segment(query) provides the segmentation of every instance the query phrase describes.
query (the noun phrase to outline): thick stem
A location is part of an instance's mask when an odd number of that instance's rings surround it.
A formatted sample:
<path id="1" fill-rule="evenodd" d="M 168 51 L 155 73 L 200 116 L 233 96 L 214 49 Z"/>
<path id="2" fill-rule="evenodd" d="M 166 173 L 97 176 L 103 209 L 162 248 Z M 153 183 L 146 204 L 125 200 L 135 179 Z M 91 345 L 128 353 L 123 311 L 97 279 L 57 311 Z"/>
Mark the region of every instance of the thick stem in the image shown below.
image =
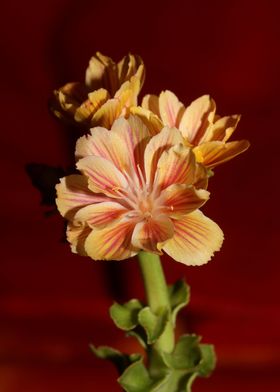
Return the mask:
<path id="1" fill-rule="evenodd" d="M 157 314 L 163 309 L 167 309 L 171 313 L 168 291 L 163 270 L 161 264 L 160 257 L 157 255 L 145 252 L 140 252 L 138 255 L 139 262 L 143 277 L 148 304 L 153 312 Z M 171 352 L 174 347 L 174 332 L 171 318 L 170 316 L 164 332 L 155 344 L 155 347 L 166 352 Z"/>

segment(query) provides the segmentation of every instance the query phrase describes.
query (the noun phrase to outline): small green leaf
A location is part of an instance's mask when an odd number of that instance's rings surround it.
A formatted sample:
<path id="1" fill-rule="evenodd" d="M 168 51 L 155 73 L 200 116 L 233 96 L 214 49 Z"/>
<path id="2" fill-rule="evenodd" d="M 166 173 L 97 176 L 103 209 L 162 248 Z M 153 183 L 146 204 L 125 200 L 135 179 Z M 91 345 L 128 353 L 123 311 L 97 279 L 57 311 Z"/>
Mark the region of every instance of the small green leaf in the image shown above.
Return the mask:
<path id="1" fill-rule="evenodd" d="M 214 346 L 209 344 L 200 344 L 199 347 L 201 354 L 201 360 L 198 366 L 198 372 L 200 376 L 205 377 L 209 376 L 213 371 L 215 369 L 216 363 L 216 356 L 214 348 Z"/>
<path id="2" fill-rule="evenodd" d="M 110 315 L 114 322 L 117 327 L 123 330 L 127 331 L 131 330 L 137 326 L 138 322 L 138 314 L 141 309 L 142 309 L 142 305 L 139 300 L 135 299 L 133 299 L 123 305 L 117 304 L 119 303 L 114 303 L 110 308 Z"/>
<path id="3" fill-rule="evenodd" d="M 176 345 L 174 350 L 172 354 L 167 353 L 163 353 L 164 361 L 170 368 L 183 370 L 184 369 L 192 372 L 199 363 L 201 359 L 201 353 L 198 345 L 200 338 L 199 336 L 193 334 L 191 335 L 184 335 L 180 337 Z"/>
<path id="4" fill-rule="evenodd" d="M 189 303 L 190 297 L 190 287 L 186 284 L 184 280 L 179 280 L 173 285 L 168 287 L 170 302 L 171 307 L 172 311 L 172 321 L 174 325 L 175 325 L 178 312 L 185 306 Z"/>
<path id="5" fill-rule="evenodd" d="M 147 340 L 148 344 L 152 344 L 160 337 L 164 330 L 167 322 L 168 320 L 168 310 L 164 309 L 161 313 L 157 315 L 153 313 L 149 307 L 145 307 L 139 312 L 138 317 L 139 324 L 143 327 L 146 332 L 147 336 Z"/>
<path id="6" fill-rule="evenodd" d="M 148 371 L 141 360 L 139 360 L 128 367 L 121 376 L 118 380 L 119 383 L 126 392 L 149 392 L 153 382 L 149 375 Z"/>
<path id="7" fill-rule="evenodd" d="M 140 360 L 142 355 L 138 354 L 132 354 L 130 355 L 121 353 L 121 352 L 113 348 L 106 346 L 101 346 L 97 348 L 93 345 L 91 343 L 90 347 L 91 351 L 99 358 L 101 359 L 105 359 L 111 361 L 116 367 L 120 374 L 129 366 L 133 363 Z"/>

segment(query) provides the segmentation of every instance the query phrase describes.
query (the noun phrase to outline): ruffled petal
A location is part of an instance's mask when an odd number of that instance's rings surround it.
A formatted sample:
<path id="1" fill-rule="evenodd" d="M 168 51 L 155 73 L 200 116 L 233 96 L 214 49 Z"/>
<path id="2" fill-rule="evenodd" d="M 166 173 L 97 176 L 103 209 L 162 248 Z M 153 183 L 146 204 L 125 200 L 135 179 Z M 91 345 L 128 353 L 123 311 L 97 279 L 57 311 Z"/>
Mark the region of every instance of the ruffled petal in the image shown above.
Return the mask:
<path id="1" fill-rule="evenodd" d="M 153 136 L 147 145 L 144 155 L 144 159 L 146 178 L 148 183 L 152 183 L 156 172 L 158 162 L 163 152 L 167 150 L 173 146 L 177 144 L 184 144 L 184 140 L 179 130 L 175 128 L 164 127 L 159 134 Z"/>
<path id="2" fill-rule="evenodd" d="M 199 144 L 200 139 L 203 137 L 209 125 L 213 123 L 215 114 L 216 106 L 214 100 L 208 95 L 204 95 L 191 103 L 186 109 L 184 113 L 180 122 L 179 129 L 181 130 L 182 134 L 188 141 L 194 145 Z"/>
<path id="3" fill-rule="evenodd" d="M 100 127 L 96 127 L 91 129 L 91 135 L 87 135 L 79 138 L 76 144 L 76 149 L 75 154 L 77 160 L 92 155 L 101 157 L 111 162 L 121 171 L 125 169 L 130 166 L 129 157 L 127 152 L 127 148 L 124 142 L 119 135 L 104 128 Z"/>
<path id="4" fill-rule="evenodd" d="M 162 92 L 161 93 L 159 97 L 159 106 L 160 116 L 165 126 L 174 127 L 178 127 L 183 113 L 185 108 L 183 104 L 179 101 L 175 94 L 170 91 L 167 90 Z"/>
<path id="5" fill-rule="evenodd" d="M 157 168 L 155 176 L 155 184 L 162 189 L 167 187 L 172 184 L 185 184 L 189 185 L 194 183 L 195 176 L 196 170 L 196 160 L 191 148 L 187 147 L 182 144 L 178 144 L 163 152 L 158 162 Z"/>
<path id="6" fill-rule="evenodd" d="M 92 230 L 89 226 L 80 224 L 73 223 L 69 222 L 67 226 L 66 236 L 68 241 L 71 245 L 71 251 L 82 256 L 87 256 L 87 254 L 85 250 L 85 243 L 86 239 L 91 232 Z"/>
<path id="7" fill-rule="evenodd" d="M 159 97 L 155 95 L 147 94 L 149 95 L 145 95 L 142 101 L 142 105 L 141 103 L 142 108 L 143 108 L 152 112 L 160 118 L 159 101 Z"/>
<path id="8" fill-rule="evenodd" d="M 191 186 L 180 184 L 174 184 L 169 186 L 169 187 L 162 191 L 160 198 L 162 203 L 166 209 L 166 213 L 172 218 L 179 219 L 183 216 L 190 213 L 199 208 L 208 200 L 210 193 L 207 191 L 202 189 L 198 190 Z"/>
<path id="9" fill-rule="evenodd" d="M 214 168 L 214 167 L 231 159 L 245 151 L 249 148 L 250 144 L 247 140 L 243 140 L 239 141 L 235 141 L 226 143 L 219 141 L 212 141 L 204 143 L 194 148 L 194 152 L 196 156 L 197 161 L 202 163 L 205 166 L 209 168 Z"/>
<path id="10" fill-rule="evenodd" d="M 140 167 L 143 171 L 144 153 L 147 144 L 150 139 L 150 133 L 148 129 L 141 119 L 136 116 L 130 115 L 127 119 L 121 118 L 115 121 L 112 127 L 111 132 L 116 134 L 123 142 L 126 147 L 126 153 L 128 156 L 128 160 L 132 169 L 134 173 L 138 173 L 138 167 Z"/>
<path id="11" fill-rule="evenodd" d="M 130 220 L 126 220 L 122 222 L 118 222 L 108 225 L 104 228 L 100 229 L 94 229 L 91 233 L 87 238 L 85 244 L 85 248 L 86 252 L 92 259 L 97 260 L 121 260 L 126 259 L 135 255 L 138 250 L 132 246 L 131 241 L 132 233 L 135 226 L 135 222 Z"/>
<path id="12" fill-rule="evenodd" d="M 62 216 L 70 220 L 71 220 L 79 208 L 83 207 L 90 204 L 99 203 L 109 199 L 103 195 L 99 195 L 92 192 L 88 187 L 88 180 L 85 176 L 79 175 L 71 175 L 61 179 L 59 184 L 56 185 L 57 197 L 56 201 L 57 207 Z"/>
<path id="13" fill-rule="evenodd" d="M 184 264 L 194 266 L 202 265 L 208 262 L 216 251 L 220 250 L 223 240 L 223 233 L 219 226 L 215 222 L 203 215 L 201 211 L 197 210 L 186 216 L 182 219 L 173 221 L 174 227 L 174 237 L 162 245 L 162 249 L 175 260 Z"/>
<path id="14" fill-rule="evenodd" d="M 115 220 L 120 218 L 124 214 L 128 212 L 126 208 L 120 204 L 116 202 L 103 202 L 101 203 L 89 205 L 85 207 L 80 209 L 75 215 L 73 219 L 77 222 L 84 224 L 85 222 L 91 227 L 98 227 L 103 226 L 114 221 Z"/>
<path id="15" fill-rule="evenodd" d="M 164 242 L 172 237 L 174 233 L 173 223 L 168 217 L 164 215 L 159 215 L 156 219 L 152 218 L 143 221 L 136 224 L 132 237 L 132 244 L 137 248 L 150 252 L 161 254 L 157 247 L 158 243 Z"/>
<path id="16" fill-rule="evenodd" d="M 89 180 L 88 185 L 89 189 L 96 193 L 103 193 L 108 196 L 113 197 L 119 198 L 119 190 L 127 188 L 128 184 L 123 174 L 109 161 L 101 157 L 93 156 L 88 156 L 79 160 L 76 165 L 79 170 L 88 177 Z"/>

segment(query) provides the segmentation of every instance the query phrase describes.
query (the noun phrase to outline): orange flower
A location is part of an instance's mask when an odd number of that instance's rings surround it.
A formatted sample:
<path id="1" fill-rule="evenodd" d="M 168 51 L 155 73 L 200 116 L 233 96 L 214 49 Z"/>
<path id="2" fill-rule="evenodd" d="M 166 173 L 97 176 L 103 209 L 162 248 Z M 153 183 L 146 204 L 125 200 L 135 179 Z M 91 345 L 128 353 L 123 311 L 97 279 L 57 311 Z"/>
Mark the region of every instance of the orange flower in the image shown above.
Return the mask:
<path id="1" fill-rule="evenodd" d="M 175 127 L 179 129 L 182 135 L 192 148 L 198 162 L 209 168 L 213 168 L 218 165 L 231 159 L 237 155 L 245 151 L 249 146 L 249 142 L 246 140 L 227 142 L 234 131 L 240 119 L 240 115 L 234 115 L 223 117 L 216 115 L 216 105 L 214 100 L 208 95 L 202 96 L 194 101 L 186 108 L 171 91 L 166 90 L 161 93 L 159 97 L 154 95 L 146 95 L 143 100 L 142 105 L 143 111 L 138 109 L 140 116 L 145 117 L 149 111 L 153 112 L 157 119 L 162 121 L 162 124 L 157 127 L 157 132 L 164 126 Z M 152 123 L 155 124 L 155 118 Z"/>
<path id="2" fill-rule="evenodd" d="M 144 81 L 145 73 L 143 62 L 141 58 L 130 54 L 124 57 L 117 65 L 112 59 L 98 52 L 91 59 L 88 67 L 86 71 L 85 84 L 77 83 L 68 83 L 59 89 L 54 91 L 54 95 L 51 104 L 51 109 L 58 118 L 69 121 L 84 128 L 88 129 L 93 126 L 101 125 L 110 128 L 114 120 L 122 115 L 126 115 L 131 106 L 137 105 L 137 97 L 142 87 Z"/>
<path id="3" fill-rule="evenodd" d="M 79 139 L 76 146 L 77 168 L 82 174 L 73 175 L 63 178 L 57 188 L 57 205 L 60 212 L 68 221 L 67 237 L 72 247 L 72 251 L 99 260 L 119 260 L 128 258 L 136 254 L 141 250 L 158 254 L 164 251 L 176 260 L 188 265 L 200 265 L 206 263 L 221 246 L 223 239 L 223 233 L 217 224 L 205 216 L 198 210 L 209 197 L 209 192 L 197 187 L 205 187 L 207 182 L 206 173 L 196 161 L 192 150 L 184 144 L 182 134 L 175 128 L 165 127 L 154 137 L 138 116 L 131 116 L 127 119 L 121 118 L 115 121 L 110 131 L 100 126 L 92 129 L 90 134 Z"/>

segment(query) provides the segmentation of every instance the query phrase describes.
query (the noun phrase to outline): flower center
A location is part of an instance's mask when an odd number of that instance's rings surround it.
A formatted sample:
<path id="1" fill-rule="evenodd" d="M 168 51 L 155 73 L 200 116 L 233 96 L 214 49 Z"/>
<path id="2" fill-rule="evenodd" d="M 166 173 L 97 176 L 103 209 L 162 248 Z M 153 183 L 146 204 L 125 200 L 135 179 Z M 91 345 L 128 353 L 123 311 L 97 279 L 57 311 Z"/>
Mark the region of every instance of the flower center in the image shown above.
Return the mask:
<path id="1" fill-rule="evenodd" d="M 145 195 L 147 196 L 143 198 L 144 199 L 140 198 L 138 206 L 139 210 L 139 212 L 143 214 L 145 217 L 149 217 L 152 216 L 152 211 L 154 206 L 152 201 L 150 195 Z"/>

